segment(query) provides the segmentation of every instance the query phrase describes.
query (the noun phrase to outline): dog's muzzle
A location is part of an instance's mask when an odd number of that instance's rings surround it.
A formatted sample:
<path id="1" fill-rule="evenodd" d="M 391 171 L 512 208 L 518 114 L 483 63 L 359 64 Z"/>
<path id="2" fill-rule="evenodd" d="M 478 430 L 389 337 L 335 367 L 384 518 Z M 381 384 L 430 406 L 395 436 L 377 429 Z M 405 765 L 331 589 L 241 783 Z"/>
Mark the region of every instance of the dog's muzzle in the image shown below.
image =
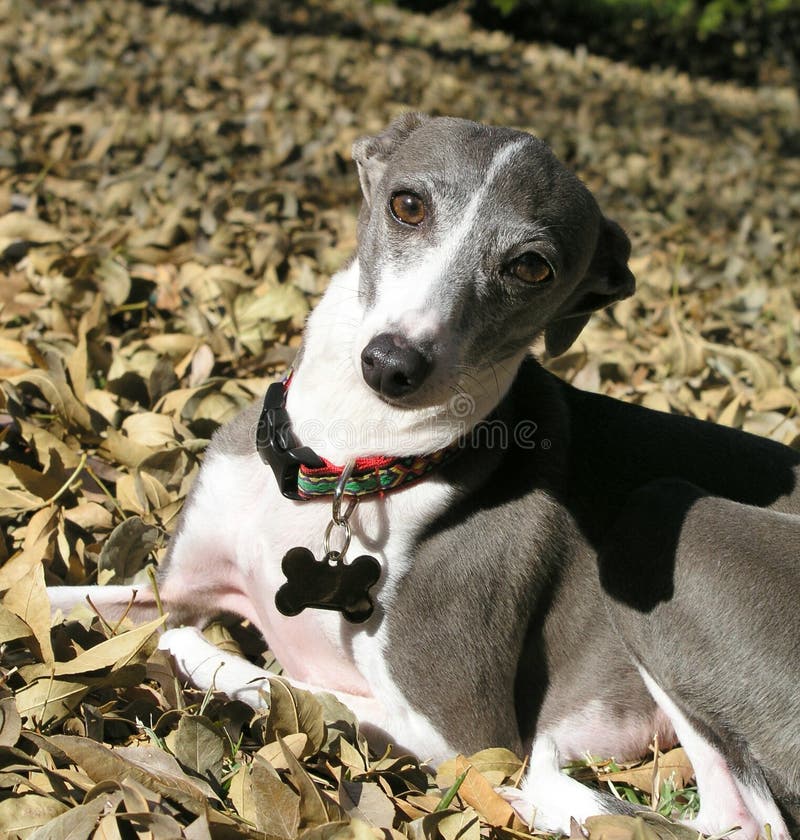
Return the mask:
<path id="1" fill-rule="evenodd" d="M 406 338 L 397 334 L 383 333 L 376 336 L 366 345 L 361 354 L 361 366 L 364 379 L 371 388 L 384 397 L 396 399 L 404 397 L 418 390 L 427 378 L 433 366 L 431 358 L 421 350 L 410 345 Z"/>

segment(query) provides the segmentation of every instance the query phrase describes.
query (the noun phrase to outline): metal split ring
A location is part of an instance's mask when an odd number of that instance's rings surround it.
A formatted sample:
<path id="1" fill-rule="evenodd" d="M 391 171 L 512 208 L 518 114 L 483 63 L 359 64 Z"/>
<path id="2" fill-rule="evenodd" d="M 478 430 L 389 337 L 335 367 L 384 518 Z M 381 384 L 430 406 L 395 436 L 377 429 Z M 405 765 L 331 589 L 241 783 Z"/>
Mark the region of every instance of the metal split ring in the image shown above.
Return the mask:
<path id="1" fill-rule="evenodd" d="M 332 519 L 328 524 L 324 533 L 323 542 L 323 552 L 326 557 L 331 554 L 330 539 L 334 525 L 343 528 L 344 534 L 343 539 L 343 543 L 340 549 L 333 551 L 343 560 L 350 545 L 352 534 L 349 523 L 345 520 L 339 524 Z"/>
<path id="2" fill-rule="evenodd" d="M 324 533 L 323 544 L 323 549 L 326 556 L 331 554 L 330 539 L 334 526 L 342 528 L 344 533 L 342 547 L 334 553 L 343 560 L 350 544 L 352 535 L 349 519 L 358 503 L 358 497 L 354 495 L 350 496 L 346 508 L 342 511 L 342 502 L 345 495 L 345 487 L 355 465 L 355 460 L 351 459 L 344 467 L 334 490 L 332 505 L 332 519 L 328 524 Z"/>

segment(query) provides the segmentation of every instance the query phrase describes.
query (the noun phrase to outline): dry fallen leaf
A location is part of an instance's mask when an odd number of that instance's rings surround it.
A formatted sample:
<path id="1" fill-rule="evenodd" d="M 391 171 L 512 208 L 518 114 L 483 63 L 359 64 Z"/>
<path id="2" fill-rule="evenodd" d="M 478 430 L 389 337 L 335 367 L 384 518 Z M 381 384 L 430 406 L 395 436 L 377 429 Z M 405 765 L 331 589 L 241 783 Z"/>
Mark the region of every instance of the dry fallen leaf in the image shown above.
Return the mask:
<path id="1" fill-rule="evenodd" d="M 510 826 L 514 818 L 515 813 L 511 805 L 498 794 L 488 780 L 463 756 L 459 756 L 456 760 L 456 770 L 457 774 L 467 773 L 458 791 L 459 796 L 468 804 L 474 808 L 488 824 L 497 827 Z"/>
<path id="2" fill-rule="evenodd" d="M 632 785 L 652 795 L 656 768 L 658 785 L 672 779 L 676 788 L 684 788 L 694 776 L 693 768 L 683 748 L 675 748 L 666 753 L 659 755 L 657 764 L 652 761 L 624 770 L 608 773 L 603 773 L 600 778 L 614 782 L 624 782 Z"/>

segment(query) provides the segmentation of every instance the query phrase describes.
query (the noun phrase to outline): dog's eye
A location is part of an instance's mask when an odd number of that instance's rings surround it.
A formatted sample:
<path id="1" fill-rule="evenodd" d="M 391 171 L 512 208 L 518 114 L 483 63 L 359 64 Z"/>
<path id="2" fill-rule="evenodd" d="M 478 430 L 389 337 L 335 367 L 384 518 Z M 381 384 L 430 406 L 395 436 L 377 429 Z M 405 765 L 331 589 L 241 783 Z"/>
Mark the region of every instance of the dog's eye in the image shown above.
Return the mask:
<path id="1" fill-rule="evenodd" d="M 400 192 L 394 194 L 390 200 L 390 209 L 394 218 L 403 223 L 414 226 L 418 225 L 426 218 L 426 208 L 422 199 L 416 194 L 409 192 Z"/>
<path id="2" fill-rule="evenodd" d="M 547 280 L 551 277 L 552 272 L 550 267 L 546 261 L 540 256 L 533 252 L 528 252 L 519 257 L 512 262 L 509 267 L 510 272 L 518 279 L 530 284 L 537 284 Z"/>

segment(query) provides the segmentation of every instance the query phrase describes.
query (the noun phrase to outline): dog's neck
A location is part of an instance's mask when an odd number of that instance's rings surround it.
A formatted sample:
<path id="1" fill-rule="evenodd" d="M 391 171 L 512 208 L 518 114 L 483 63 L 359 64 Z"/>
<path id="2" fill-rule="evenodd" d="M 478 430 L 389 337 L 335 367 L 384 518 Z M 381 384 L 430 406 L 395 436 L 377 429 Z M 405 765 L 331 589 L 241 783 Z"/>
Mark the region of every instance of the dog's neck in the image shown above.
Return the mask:
<path id="1" fill-rule="evenodd" d="M 475 425 L 488 416 L 510 388 L 524 353 L 499 369 L 472 378 L 447 403 L 423 408 L 398 408 L 383 401 L 364 381 L 359 368 L 360 348 L 355 340 L 363 314 L 358 292 L 358 260 L 333 277 L 323 298 L 309 318 L 304 335 L 303 347 L 292 380 L 287 399 L 287 408 L 297 440 L 334 464 L 345 464 L 349 459 L 379 455 L 396 456 L 425 455 L 441 449 L 470 432 Z"/>

